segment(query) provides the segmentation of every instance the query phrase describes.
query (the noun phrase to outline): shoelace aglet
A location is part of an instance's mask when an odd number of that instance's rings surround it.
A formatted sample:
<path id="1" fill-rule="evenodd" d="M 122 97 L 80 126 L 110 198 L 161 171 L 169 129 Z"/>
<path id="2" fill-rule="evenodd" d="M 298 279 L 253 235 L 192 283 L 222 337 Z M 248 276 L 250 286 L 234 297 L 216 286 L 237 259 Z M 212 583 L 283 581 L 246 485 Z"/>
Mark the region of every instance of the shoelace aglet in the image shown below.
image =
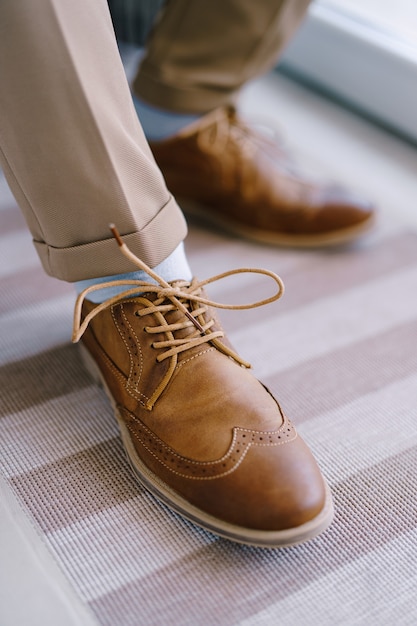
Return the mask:
<path id="1" fill-rule="evenodd" d="M 205 334 L 205 330 L 204 329 L 195 317 L 192 316 L 190 312 L 185 309 L 183 311 L 184 313 L 190 320 L 194 325 L 201 333 Z"/>
<path id="2" fill-rule="evenodd" d="M 109 228 L 117 242 L 120 247 L 124 246 L 123 245 L 123 242 L 121 238 L 120 234 L 117 228 L 114 223 L 110 223 L 109 226 Z"/>

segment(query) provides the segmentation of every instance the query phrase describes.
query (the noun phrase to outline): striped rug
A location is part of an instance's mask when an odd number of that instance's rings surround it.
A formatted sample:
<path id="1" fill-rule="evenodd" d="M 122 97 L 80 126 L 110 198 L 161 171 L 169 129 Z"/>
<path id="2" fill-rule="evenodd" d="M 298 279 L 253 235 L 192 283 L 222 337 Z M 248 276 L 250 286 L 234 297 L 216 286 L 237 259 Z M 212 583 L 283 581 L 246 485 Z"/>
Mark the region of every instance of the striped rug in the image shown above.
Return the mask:
<path id="1" fill-rule="evenodd" d="M 1 216 L 0 308 L 0 441 L 2 474 L 82 602 L 88 607 L 97 623 L 110 626 L 191 625 L 334 625 L 338 624 L 413 625 L 417 621 L 417 235 L 393 223 L 382 223 L 378 231 L 357 245 L 336 251 L 299 252 L 251 245 L 193 225 L 186 246 L 196 274 L 202 278 L 236 266 L 265 266 L 278 272 L 286 283 L 286 294 L 279 303 L 247 312 L 221 314 L 233 343 L 277 396 L 312 448 L 335 494 L 336 518 L 330 529 L 310 543 L 282 550 L 265 550 L 235 545 L 199 529 L 166 509 L 136 484 L 129 470 L 109 404 L 82 366 L 77 348 L 70 343 L 73 288 L 43 275 L 19 211 L 4 188 Z M 265 294 L 268 287 L 253 274 L 213 285 L 211 296 L 224 302 L 251 301 Z"/>

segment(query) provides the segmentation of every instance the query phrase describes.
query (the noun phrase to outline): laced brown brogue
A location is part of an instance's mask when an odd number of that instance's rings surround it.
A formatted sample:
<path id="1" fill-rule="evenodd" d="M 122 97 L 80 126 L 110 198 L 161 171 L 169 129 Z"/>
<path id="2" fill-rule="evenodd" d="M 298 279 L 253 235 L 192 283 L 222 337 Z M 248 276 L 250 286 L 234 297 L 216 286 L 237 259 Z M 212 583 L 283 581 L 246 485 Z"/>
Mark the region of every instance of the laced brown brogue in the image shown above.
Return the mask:
<path id="1" fill-rule="evenodd" d="M 150 147 L 171 191 L 178 201 L 186 214 L 200 216 L 227 231 L 259 242 L 290 246 L 313 247 L 345 243 L 357 238 L 374 224 L 375 209 L 369 202 L 335 185 L 322 185 L 307 180 L 292 169 L 288 156 L 274 140 L 243 123 L 233 107 L 216 109 L 168 140 L 150 143 Z"/>
<path id="2" fill-rule="evenodd" d="M 330 492 L 310 451 L 269 391 L 248 370 L 249 365 L 236 354 L 227 340 L 212 307 L 247 308 L 276 300 L 282 294 L 283 286 L 278 276 L 265 270 L 237 270 L 257 272 L 271 276 L 278 284 L 278 293 L 265 301 L 248 305 L 223 305 L 209 301 L 204 292 L 205 285 L 233 273 L 229 272 L 202 282 L 196 280 L 167 283 L 134 256 L 119 239 L 123 253 L 147 272 L 157 284 L 138 281 L 118 281 L 88 288 L 78 298 L 75 309 L 73 341 L 81 340 L 88 368 L 103 384 L 113 405 L 129 460 L 139 481 L 164 503 L 198 525 L 230 540 L 265 547 L 285 546 L 308 540 L 324 530 L 332 520 L 333 510 Z M 127 286 L 125 291 L 98 306 L 85 299 L 92 290 L 115 284 Z"/>

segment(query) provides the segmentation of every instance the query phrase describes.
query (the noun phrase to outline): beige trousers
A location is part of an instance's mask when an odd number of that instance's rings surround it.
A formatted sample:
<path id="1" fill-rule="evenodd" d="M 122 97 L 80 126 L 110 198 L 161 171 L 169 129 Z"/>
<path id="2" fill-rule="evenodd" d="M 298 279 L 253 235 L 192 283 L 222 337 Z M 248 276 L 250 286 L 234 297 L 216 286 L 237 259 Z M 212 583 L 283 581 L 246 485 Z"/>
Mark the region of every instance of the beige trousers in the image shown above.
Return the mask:
<path id="1" fill-rule="evenodd" d="M 279 56 L 299 25 L 307 10 L 310 0 L 169 0 L 149 38 L 145 57 L 133 86 L 134 92 L 155 105 L 183 112 L 202 113 L 232 101 L 244 83 L 266 72 L 275 65 Z"/>
<path id="2" fill-rule="evenodd" d="M 151 266 L 155 266 L 170 254 L 186 235 L 186 224 L 181 211 L 167 189 L 138 122 L 117 48 L 106 0 L 0 0 L 0 162 L 10 186 L 25 216 L 41 261 L 47 273 L 63 280 L 73 281 L 126 272 L 134 269 L 119 252 L 108 228 L 109 222 L 114 222 L 132 251 Z M 170 0 L 150 39 L 147 57 L 135 81 L 135 90 L 153 104 L 179 110 L 204 111 L 229 101 L 243 83 L 267 70 L 274 62 L 303 15 L 308 3 L 303 0 Z"/>

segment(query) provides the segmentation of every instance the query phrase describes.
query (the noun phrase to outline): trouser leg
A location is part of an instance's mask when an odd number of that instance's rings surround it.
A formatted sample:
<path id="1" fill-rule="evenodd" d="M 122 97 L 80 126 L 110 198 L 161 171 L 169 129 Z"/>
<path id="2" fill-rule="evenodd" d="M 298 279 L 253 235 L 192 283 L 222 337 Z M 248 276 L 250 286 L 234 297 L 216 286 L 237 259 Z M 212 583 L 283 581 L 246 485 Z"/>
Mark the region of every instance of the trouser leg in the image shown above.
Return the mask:
<path id="1" fill-rule="evenodd" d="M 185 236 L 186 228 L 182 213 L 169 193 L 149 149 L 136 115 L 117 48 L 106 0 L 70 0 L 0 0 L 0 162 L 10 186 L 25 216 L 42 263 L 47 273 L 64 280 L 73 281 L 135 270 L 119 252 L 108 228 L 109 221 L 115 223 L 133 252 L 154 267 L 170 254 Z"/>
<path id="2" fill-rule="evenodd" d="M 303 18 L 311 0 L 168 0 L 150 36 L 146 49 L 146 55 L 133 84 L 134 93 L 156 106 L 182 112 L 201 113 L 231 102 L 243 84 L 267 71 L 273 66 Z"/>

